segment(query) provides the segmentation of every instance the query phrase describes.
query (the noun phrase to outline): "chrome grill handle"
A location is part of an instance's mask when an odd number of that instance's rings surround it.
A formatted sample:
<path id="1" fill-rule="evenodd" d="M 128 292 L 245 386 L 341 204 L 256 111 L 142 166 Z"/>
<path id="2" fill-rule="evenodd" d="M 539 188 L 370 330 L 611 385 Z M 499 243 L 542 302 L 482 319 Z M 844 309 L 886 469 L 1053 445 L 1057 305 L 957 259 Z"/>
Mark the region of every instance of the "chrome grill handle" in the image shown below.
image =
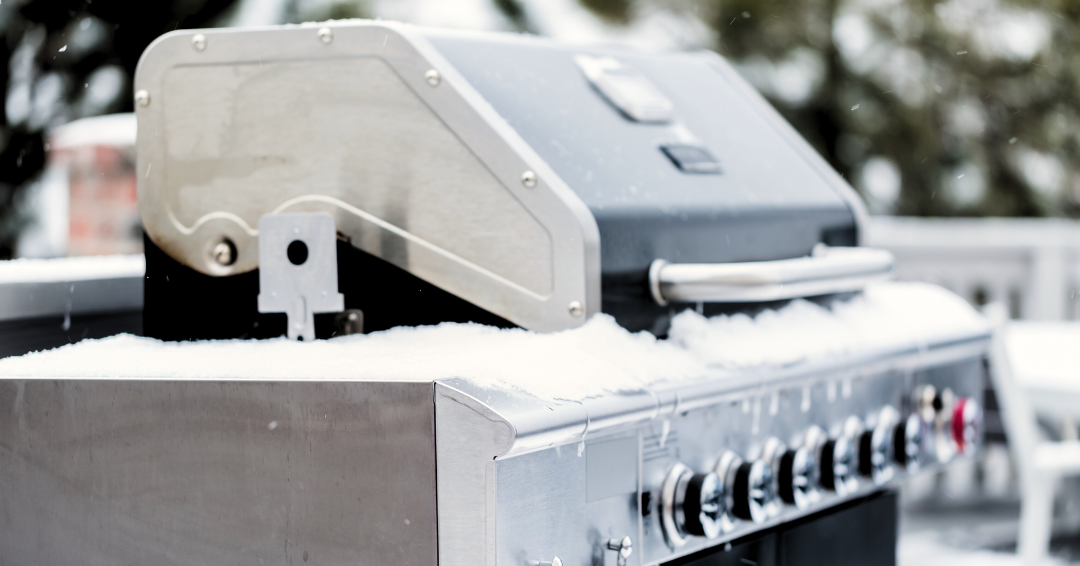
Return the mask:
<path id="1" fill-rule="evenodd" d="M 870 282 L 889 278 L 892 274 L 894 259 L 888 251 L 858 247 L 829 247 L 819 243 L 810 256 L 773 261 L 706 264 L 673 264 L 661 259 L 654 260 L 649 269 L 650 293 L 658 305 L 666 305 L 670 302 L 696 302 L 729 303 L 763 302 L 824 295 L 862 290 Z"/>

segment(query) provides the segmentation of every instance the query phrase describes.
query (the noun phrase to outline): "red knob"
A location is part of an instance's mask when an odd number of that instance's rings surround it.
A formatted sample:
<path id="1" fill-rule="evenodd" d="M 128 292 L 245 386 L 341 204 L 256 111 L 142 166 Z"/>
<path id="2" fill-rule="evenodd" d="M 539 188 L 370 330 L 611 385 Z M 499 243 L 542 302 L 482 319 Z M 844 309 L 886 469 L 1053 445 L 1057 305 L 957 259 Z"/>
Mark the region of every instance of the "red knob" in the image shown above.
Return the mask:
<path id="1" fill-rule="evenodd" d="M 969 397 L 960 397 L 954 405 L 951 421 L 951 432 L 959 454 L 971 454 L 977 446 L 981 435 L 982 417 L 981 409 L 977 401 Z"/>

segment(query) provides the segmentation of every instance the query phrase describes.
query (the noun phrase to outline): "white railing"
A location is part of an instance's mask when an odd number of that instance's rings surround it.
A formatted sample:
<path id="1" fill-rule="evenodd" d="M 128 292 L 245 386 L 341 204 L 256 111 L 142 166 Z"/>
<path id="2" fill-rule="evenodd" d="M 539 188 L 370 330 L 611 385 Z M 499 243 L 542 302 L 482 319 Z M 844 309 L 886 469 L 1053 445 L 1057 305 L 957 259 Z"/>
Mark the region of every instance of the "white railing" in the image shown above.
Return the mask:
<path id="1" fill-rule="evenodd" d="M 954 219 L 895 217 L 872 217 L 865 235 L 865 245 L 889 250 L 895 255 L 897 279 L 933 282 L 954 291 L 977 305 L 999 301 L 1007 304 L 1013 318 L 1044 320 L 1077 320 L 1080 315 L 1080 222 L 1061 219 Z"/>

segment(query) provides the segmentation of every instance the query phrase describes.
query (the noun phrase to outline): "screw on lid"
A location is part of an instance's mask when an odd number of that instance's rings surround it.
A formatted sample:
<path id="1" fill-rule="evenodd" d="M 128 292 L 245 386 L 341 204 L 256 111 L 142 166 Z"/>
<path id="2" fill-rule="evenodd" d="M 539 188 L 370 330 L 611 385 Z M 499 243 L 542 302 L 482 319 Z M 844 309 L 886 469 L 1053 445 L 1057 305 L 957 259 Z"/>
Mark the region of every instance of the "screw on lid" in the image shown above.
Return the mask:
<path id="1" fill-rule="evenodd" d="M 432 87 L 437 87 L 441 82 L 441 74 L 437 70 L 433 69 L 429 69 L 425 74 L 425 79 L 428 84 Z"/>

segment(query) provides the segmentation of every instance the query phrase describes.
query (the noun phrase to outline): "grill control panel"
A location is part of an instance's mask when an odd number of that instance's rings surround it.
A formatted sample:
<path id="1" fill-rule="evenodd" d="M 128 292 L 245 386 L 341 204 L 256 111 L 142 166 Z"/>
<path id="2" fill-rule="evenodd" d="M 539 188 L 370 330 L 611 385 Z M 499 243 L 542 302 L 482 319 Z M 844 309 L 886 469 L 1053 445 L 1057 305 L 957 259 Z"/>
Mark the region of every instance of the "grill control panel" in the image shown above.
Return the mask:
<path id="1" fill-rule="evenodd" d="M 496 534 L 499 564 L 534 565 L 555 554 L 568 566 L 652 566 L 676 559 L 886 488 L 897 478 L 975 451 L 980 437 L 981 414 L 978 400 L 983 384 L 981 359 L 910 373 L 885 372 L 872 376 L 790 382 L 772 389 L 763 388 L 578 444 L 557 447 L 498 461 Z"/>

